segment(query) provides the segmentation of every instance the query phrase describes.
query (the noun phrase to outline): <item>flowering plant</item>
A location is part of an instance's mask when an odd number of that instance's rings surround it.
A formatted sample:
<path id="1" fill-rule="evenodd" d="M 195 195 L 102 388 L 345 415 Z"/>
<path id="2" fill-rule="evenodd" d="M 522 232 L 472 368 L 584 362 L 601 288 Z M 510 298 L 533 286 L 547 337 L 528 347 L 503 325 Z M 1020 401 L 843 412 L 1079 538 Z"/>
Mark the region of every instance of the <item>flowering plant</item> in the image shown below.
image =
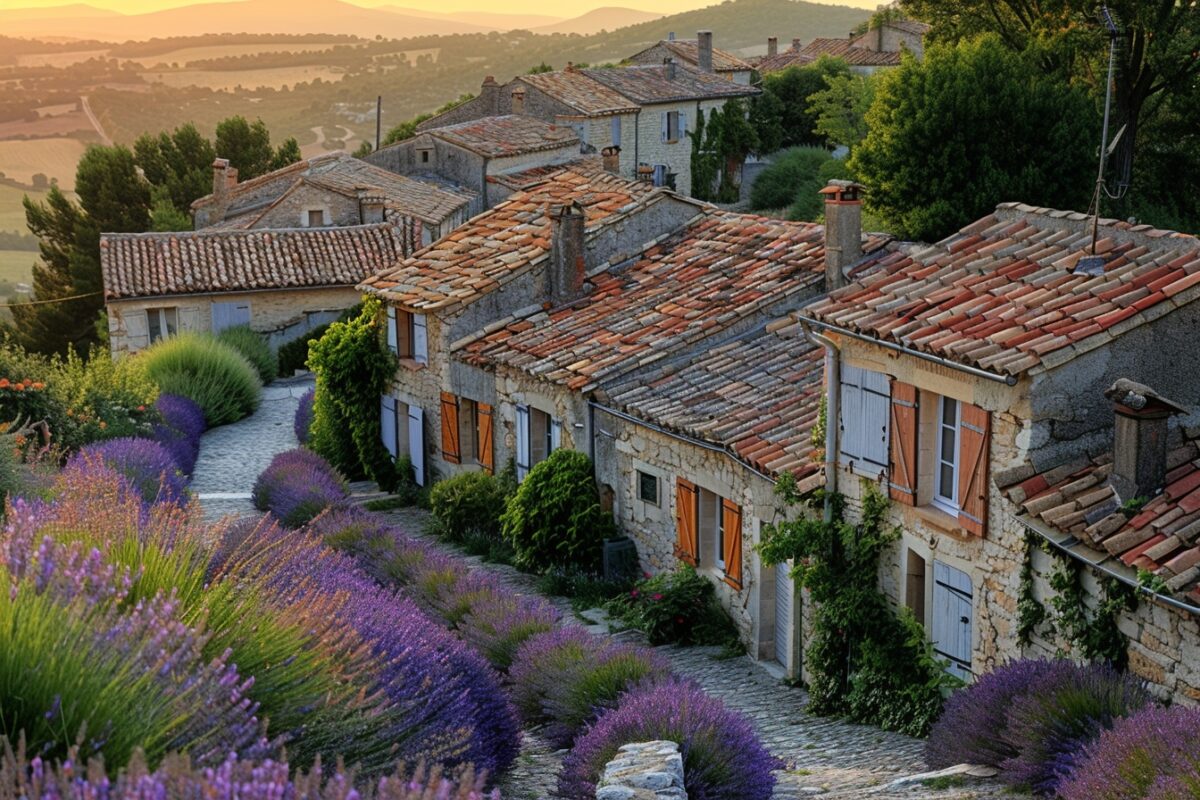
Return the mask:
<path id="1" fill-rule="evenodd" d="M 294 449 L 277 455 L 256 481 L 252 494 L 255 507 L 263 511 L 269 511 L 286 527 L 297 527 L 306 523 L 325 509 L 343 501 L 348 495 L 344 481 L 328 463 L 318 455 L 305 449 Z"/>

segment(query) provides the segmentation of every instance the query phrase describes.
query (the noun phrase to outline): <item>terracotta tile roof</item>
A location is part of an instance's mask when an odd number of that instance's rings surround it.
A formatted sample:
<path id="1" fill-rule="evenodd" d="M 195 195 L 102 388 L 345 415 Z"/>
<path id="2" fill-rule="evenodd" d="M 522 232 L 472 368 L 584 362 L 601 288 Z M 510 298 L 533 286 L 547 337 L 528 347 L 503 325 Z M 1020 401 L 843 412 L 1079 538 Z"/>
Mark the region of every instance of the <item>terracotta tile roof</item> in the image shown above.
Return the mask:
<path id="1" fill-rule="evenodd" d="M 850 39 L 816 38 L 799 50 L 800 55 L 815 59 L 822 55 L 827 55 L 843 59 L 851 66 L 898 66 L 901 62 L 902 53 L 885 51 L 880 52 L 867 48 L 853 46 Z"/>
<path id="2" fill-rule="evenodd" d="M 761 75 L 776 72 L 795 66 L 803 66 L 816 60 L 816 56 L 789 49 L 774 56 L 765 56 L 755 62 L 755 67 Z"/>
<path id="3" fill-rule="evenodd" d="M 1161 577 L 1174 597 L 1200 608 L 1200 430 L 1189 428 L 1169 454 L 1165 490 L 1135 512 L 1122 512 L 1122 500 L 1109 482 L 1112 466 L 1111 454 L 1063 465 L 1000 488 L 1024 513 L 1061 538 L 1073 537 L 1070 550 L 1088 561 L 1133 576 L 1135 570 L 1144 569 Z"/>
<path id="4" fill-rule="evenodd" d="M 567 70 L 521 76 L 515 79 L 529 85 L 585 115 L 603 115 L 635 112 L 638 108 L 637 103 L 613 90 L 578 69 Z"/>
<path id="5" fill-rule="evenodd" d="M 646 50 L 651 50 L 659 46 L 671 51 L 675 58 L 688 64 L 693 67 L 699 67 L 698 43 L 697 39 L 677 39 L 675 40 L 661 40 L 658 44 Z M 748 63 L 730 52 L 714 47 L 713 52 L 713 68 L 715 72 L 728 72 L 749 71 L 754 68 Z M 629 61 L 636 61 L 641 52 L 631 57 Z"/>
<path id="6" fill-rule="evenodd" d="M 564 166 L 537 185 L 516 194 L 416 254 L 364 280 L 360 288 L 411 308 L 431 310 L 468 303 L 494 289 L 549 253 L 550 222 L 548 214 L 549 207 L 576 201 L 584 206 L 589 231 L 605 220 L 664 195 L 645 182 L 634 181 L 601 171 Z"/>
<path id="7" fill-rule="evenodd" d="M 606 389 L 608 404 L 622 411 L 678 433 L 725 447 L 733 456 L 773 478 L 788 471 L 798 478 L 815 475 L 819 478 L 820 463 L 815 460 L 811 434 L 818 417 L 823 388 L 823 350 L 806 341 L 796 321 L 789 317 L 770 323 L 722 344 L 708 346 L 682 363 L 671 363 L 653 372 L 622 379 Z"/>
<path id="8" fill-rule="evenodd" d="M 824 280 L 824 226 L 710 210 L 689 226 L 657 241 L 631 262 L 589 276 L 587 293 L 575 302 L 518 319 L 463 346 L 460 357 L 476 365 L 501 364 L 520 369 L 548 381 L 585 391 L 637 368 L 647 366 L 702 339 L 713 336 L 783 300 L 814 291 Z M 866 247 L 878 249 L 883 241 L 871 238 Z"/>
<path id="9" fill-rule="evenodd" d="M 369 274 L 395 261 L 402 249 L 395 227 L 389 222 L 375 225 L 306 229 L 126 234 L 103 234 L 100 245 L 101 265 L 106 298 L 112 299 L 248 290 L 328 286 L 332 285 L 353 286 Z"/>
<path id="10" fill-rule="evenodd" d="M 579 141 L 573 128 L 548 123 L 533 117 L 518 115 L 504 115 L 487 117 L 447 126 L 427 129 L 422 132 L 486 157 L 496 158 L 561 148 Z"/>
<path id="11" fill-rule="evenodd" d="M 230 189 L 230 203 L 225 221 L 207 228 L 232 230 L 249 228 L 280 200 L 305 183 L 354 197 L 359 186 L 384 196 L 388 208 L 435 224 L 471 201 L 475 193 L 465 189 L 452 189 L 390 172 L 342 152 L 334 152 L 311 158 L 238 184 Z M 214 198 L 211 194 L 194 201 L 193 209 L 211 205 Z"/>
<path id="12" fill-rule="evenodd" d="M 587 155 L 575 160 L 561 164 L 539 165 L 523 169 L 489 175 L 486 181 L 518 191 L 525 190 L 543 182 L 567 168 L 579 174 L 594 174 L 603 171 L 602 157 L 595 155 Z"/>
<path id="13" fill-rule="evenodd" d="M 806 316 L 815 320 L 998 373 L 1015 376 L 1035 368 L 1049 369 L 1112 340 L 1127 330 L 1157 318 L 1200 296 L 1200 241 L 1194 237 L 1113 220 L 1101 220 L 1097 249 L 1105 261 L 1100 272 L 1078 267 L 1091 246 L 1091 219 L 1085 215 L 1006 203 L 991 214 L 932 246 L 912 246 L 885 259 L 877 270 L 806 309 Z"/>
<path id="14" fill-rule="evenodd" d="M 696 99 L 730 98 L 760 94 L 761 90 L 755 87 L 740 85 L 714 74 L 703 73 L 685 66 L 676 64 L 674 79 L 668 79 L 666 65 L 632 66 L 608 69 L 588 69 L 581 72 L 641 105 L 647 105 Z"/>

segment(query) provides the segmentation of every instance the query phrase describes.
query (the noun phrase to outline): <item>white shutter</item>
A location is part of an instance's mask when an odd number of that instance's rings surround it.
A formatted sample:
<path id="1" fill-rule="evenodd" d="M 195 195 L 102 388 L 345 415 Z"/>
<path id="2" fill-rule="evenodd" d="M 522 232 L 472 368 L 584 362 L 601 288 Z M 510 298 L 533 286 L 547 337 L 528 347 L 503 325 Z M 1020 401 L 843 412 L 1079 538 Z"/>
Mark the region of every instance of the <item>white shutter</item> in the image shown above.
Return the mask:
<path id="1" fill-rule="evenodd" d="M 387 311 L 387 347 L 394 353 L 398 353 L 398 342 L 397 327 L 396 310 L 393 306 L 388 306 Z"/>
<path id="2" fill-rule="evenodd" d="M 863 369 L 861 389 L 862 412 L 861 417 L 861 448 L 859 455 L 863 460 L 882 470 L 888 468 L 890 399 L 890 381 L 884 373 Z"/>
<path id="3" fill-rule="evenodd" d="M 394 460 L 397 455 L 396 402 L 396 400 L 388 395 L 381 395 L 381 440 Z"/>
<path id="4" fill-rule="evenodd" d="M 420 407 L 408 405 L 408 425 L 409 455 L 413 466 L 416 483 L 420 486 L 425 486 L 425 450 L 423 416 L 423 411 Z"/>
<path id="5" fill-rule="evenodd" d="M 550 426 L 550 453 L 561 448 L 561 432 L 562 426 L 560 421 L 556 419 L 551 419 Z"/>
<path id="6" fill-rule="evenodd" d="M 660 112 L 660 123 L 661 127 L 660 134 L 660 138 L 663 143 L 667 142 L 669 138 L 669 119 L 668 112 Z"/>
<path id="7" fill-rule="evenodd" d="M 841 371 L 841 383 L 839 417 L 839 454 L 841 463 L 847 463 L 860 459 L 862 454 L 861 437 L 862 427 L 862 369 L 844 364 Z"/>
<path id="8" fill-rule="evenodd" d="M 947 671 L 965 680 L 971 680 L 972 637 L 972 589 L 970 575 L 935 560 L 931 640 L 936 655 L 948 661 Z"/>
<path id="9" fill-rule="evenodd" d="M 412 347 L 414 360 L 422 364 L 428 364 L 428 357 L 427 324 L 425 314 L 412 313 L 413 327 L 413 342 Z"/>
<path id="10" fill-rule="evenodd" d="M 611 119 L 610 125 L 611 129 L 611 144 L 614 146 L 620 146 L 621 142 L 621 117 L 618 115 L 614 115 Z"/>
<path id="11" fill-rule="evenodd" d="M 678 116 L 679 124 L 679 137 L 681 140 L 686 139 L 688 127 L 687 122 L 687 115 L 686 111 L 681 111 Z"/>
<path id="12" fill-rule="evenodd" d="M 516 433 L 516 462 L 517 478 L 520 482 L 528 473 L 530 465 L 530 419 L 528 406 L 518 405 L 516 409 L 517 428 Z"/>
<path id="13" fill-rule="evenodd" d="M 178 323 L 181 331 L 194 331 L 198 329 L 199 325 L 198 319 L 199 309 L 194 307 L 185 307 L 178 309 Z"/>
<path id="14" fill-rule="evenodd" d="M 149 335 L 148 316 L 146 310 L 131 310 L 123 314 L 130 351 L 134 351 L 149 347 Z"/>

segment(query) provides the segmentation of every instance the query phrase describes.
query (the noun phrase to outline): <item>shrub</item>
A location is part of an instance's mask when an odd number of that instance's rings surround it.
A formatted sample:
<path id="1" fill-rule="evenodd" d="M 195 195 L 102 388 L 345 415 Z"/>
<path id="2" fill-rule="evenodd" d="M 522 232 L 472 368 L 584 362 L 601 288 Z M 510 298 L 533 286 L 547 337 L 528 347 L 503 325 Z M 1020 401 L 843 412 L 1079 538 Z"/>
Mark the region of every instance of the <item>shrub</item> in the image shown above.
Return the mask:
<path id="1" fill-rule="evenodd" d="M 671 643 L 687 645 L 729 645 L 738 642 L 737 633 L 728 615 L 718 603 L 713 582 L 686 565 L 670 573 L 661 573 L 638 582 L 632 590 L 612 602 L 610 606 L 626 623 L 645 632 L 652 645 Z"/>
<path id="2" fill-rule="evenodd" d="M 503 591 L 487 591 L 480 594 L 471 605 L 458 628 L 459 634 L 480 652 L 498 670 L 507 671 L 520 645 L 533 636 L 553 629 L 558 619 L 558 614 L 550 604 L 540 598 L 519 595 Z"/>
<path id="3" fill-rule="evenodd" d="M 153 428 L 152 438 L 163 446 L 170 454 L 181 472 L 190 475 L 193 471 L 199 453 L 200 437 L 205 429 L 203 412 L 197 404 L 187 398 L 175 395 L 161 395 L 155 405 L 163 421 L 155 424 Z"/>
<path id="4" fill-rule="evenodd" d="M 607 709 L 615 708 L 621 695 L 639 684 L 666 679 L 669 674 L 668 663 L 652 650 L 597 637 L 580 627 L 572 626 L 531 637 L 518 649 L 509 673 L 514 702 L 527 724 L 547 723 L 542 735 L 555 747 L 565 748 L 570 746 L 579 731 Z"/>
<path id="5" fill-rule="evenodd" d="M 296 528 L 306 523 L 327 508 L 339 503 L 348 496 L 345 483 L 332 467 L 318 455 L 302 448 L 277 454 L 256 481 L 252 494 L 254 504 L 257 509 L 271 512 L 285 527 Z"/>
<path id="6" fill-rule="evenodd" d="M 436 483 L 431 489 L 429 502 L 435 526 L 435 532 L 447 539 L 461 542 L 476 534 L 484 537 L 499 538 L 501 528 L 500 521 L 508 495 L 508 488 L 497 477 L 481 472 L 464 472 Z"/>
<path id="7" fill-rule="evenodd" d="M 1200 708 L 1175 706 L 1171 708 L 1149 707 L 1117 722 L 1085 748 L 1079 768 L 1058 789 L 1063 800 L 1197 800 L 1200 796 L 1200 751 L 1195 747 L 1200 738 Z"/>
<path id="8" fill-rule="evenodd" d="M 595 797 L 595 785 L 605 765 L 624 744 L 667 739 L 679 743 L 683 762 L 687 796 L 693 800 L 770 800 L 776 782 L 771 770 L 783 767 L 764 747 L 746 718 L 725 708 L 720 702 L 693 684 L 673 680 L 631 691 L 622 698 L 617 708 L 602 715 L 576 742 L 564 761 L 558 787 L 560 796 L 569 800 L 588 800 Z"/>
<path id="9" fill-rule="evenodd" d="M 309 344 L 320 339 L 330 327 L 331 323 L 326 323 L 313 328 L 308 332 L 282 345 L 278 349 L 279 374 L 285 376 L 292 376 L 295 371 L 308 369 Z M 360 303 L 342 311 L 335 321 L 342 322 L 358 317 L 363 309 Z"/>
<path id="10" fill-rule="evenodd" d="M 772 210 L 790 207 L 799 200 L 802 193 L 812 194 L 812 202 L 820 213 L 819 180 L 818 174 L 822 166 L 833 159 L 828 150 L 822 147 L 793 147 L 772 156 L 770 164 L 759 173 L 751 189 L 750 199 L 751 207 L 758 210 Z"/>
<path id="11" fill-rule="evenodd" d="M 584 453 L 560 448 L 534 467 L 511 498 L 501 519 L 503 535 L 512 543 L 517 567 L 537 572 L 555 566 L 572 566 L 595 572 L 600 564 L 603 540 L 615 536 L 615 527 L 610 514 L 601 510 L 590 460 Z"/>
<path id="12" fill-rule="evenodd" d="M 1006 742 L 1005 735 L 1008 712 L 1014 699 L 1027 693 L 1031 684 L 1049 671 L 1054 661 L 1027 659 L 1012 662 L 980 677 L 972 684 L 953 693 L 946 702 L 942 714 L 931 729 L 925 750 L 927 762 L 932 769 L 940 769 L 963 763 L 997 766 L 1017 755 L 1017 750 Z"/>
<path id="13" fill-rule="evenodd" d="M 160 443 L 149 439 L 133 438 L 122 438 L 89 445 L 73 456 L 66 466 L 67 471 L 81 469 L 88 461 L 100 461 L 123 476 L 147 505 L 158 502 L 185 505 L 189 498 L 186 481 L 171 453 Z"/>
<path id="14" fill-rule="evenodd" d="M 1133 677 L 1119 673 L 1110 666 L 1097 664 L 1081 666 L 1064 659 L 1053 662 L 1045 672 L 1031 681 L 1026 692 L 1013 697 L 1007 716 L 1002 738 L 1017 753 L 1000 764 L 1001 778 L 1011 785 L 1029 789 L 1038 794 L 1053 795 L 1061 782 L 1077 768 L 1080 755 L 1085 746 L 1114 724 L 1117 719 L 1128 716 L 1151 702 L 1149 696 Z"/>
<path id="15" fill-rule="evenodd" d="M 257 373 L 262 384 L 269 384 L 278 377 L 279 367 L 277 355 L 263 335 L 253 330 L 246 324 L 223 329 L 217 336 L 218 341 L 228 345 L 243 355 L 251 364 Z"/>
<path id="16" fill-rule="evenodd" d="M 307 444 L 313 417 L 313 405 L 315 393 L 315 389 L 309 389 L 300 399 L 294 416 L 293 425 L 294 432 L 298 442 L 302 445 Z"/>
<path id="17" fill-rule="evenodd" d="M 633 581 L 629 579 L 608 580 L 599 574 L 585 572 L 573 568 L 560 567 L 548 569 L 539 577 L 537 583 L 538 591 L 544 595 L 570 598 L 574 609 L 585 609 L 599 607 L 615 599 L 626 595 L 633 587 Z"/>
<path id="18" fill-rule="evenodd" d="M 247 416 L 257 408 L 261 398 L 261 385 L 252 365 L 236 350 L 210 336 L 194 334 L 181 334 L 156 343 L 137 358 L 162 392 L 184 396 L 196 402 L 203 410 L 206 422 L 210 427 L 227 424 Z"/>

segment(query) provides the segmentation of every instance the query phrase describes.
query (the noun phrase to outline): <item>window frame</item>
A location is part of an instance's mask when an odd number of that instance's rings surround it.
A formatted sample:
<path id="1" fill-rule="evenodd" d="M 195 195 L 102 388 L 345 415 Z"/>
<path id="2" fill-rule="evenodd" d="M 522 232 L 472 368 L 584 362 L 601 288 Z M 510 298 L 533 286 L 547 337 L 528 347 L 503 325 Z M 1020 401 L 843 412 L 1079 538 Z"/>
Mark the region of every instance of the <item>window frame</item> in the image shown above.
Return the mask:
<path id="1" fill-rule="evenodd" d="M 726 570 L 725 551 L 725 497 L 713 492 L 715 507 L 715 552 L 713 562 L 715 567 L 724 574 Z"/>
<path id="2" fill-rule="evenodd" d="M 635 469 L 635 475 L 637 486 L 637 496 L 639 501 L 652 505 L 656 507 L 661 507 L 661 480 L 658 475 L 639 469 Z M 653 494 L 653 499 L 648 499 L 643 490 L 647 479 L 653 482 L 654 489 Z"/>
<path id="3" fill-rule="evenodd" d="M 959 512 L 959 485 L 962 411 L 960 401 L 943 395 L 938 395 L 937 430 L 933 479 L 932 505 L 942 510 L 957 516 Z M 943 495 L 943 470 L 946 466 L 950 468 L 951 496 Z M 945 448 L 945 438 L 948 431 L 952 431 L 951 461 L 946 461 L 943 455 Z M 953 424 L 946 422 L 947 403 L 952 404 L 954 412 Z"/>
<path id="4" fill-rule="evenodd" d="M 147 337 L 150 344 L 170 338 L 179 332 L 179 322 L 178 307 L 172 306 L 168 307 L 146 308 L 147 320 Z M 158 329 L 158 336 L 154 335 L 156 325 Z"/>

